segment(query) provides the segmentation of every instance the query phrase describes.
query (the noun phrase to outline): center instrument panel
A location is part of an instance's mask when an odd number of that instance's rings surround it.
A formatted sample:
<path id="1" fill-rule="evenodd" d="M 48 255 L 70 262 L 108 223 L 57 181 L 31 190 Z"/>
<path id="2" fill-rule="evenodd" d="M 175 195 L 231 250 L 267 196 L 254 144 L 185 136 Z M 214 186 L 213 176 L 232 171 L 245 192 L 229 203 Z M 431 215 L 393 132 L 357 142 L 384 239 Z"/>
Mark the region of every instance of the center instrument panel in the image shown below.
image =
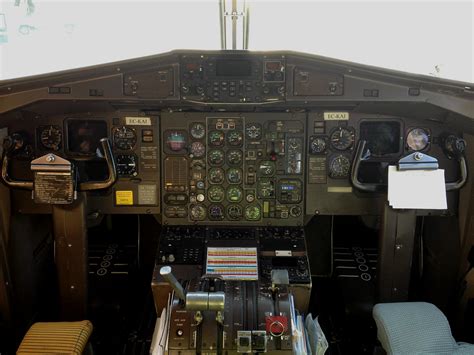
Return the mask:
<path id="1" fill-rule="evenodd" d="M 197 222 L 205 222 L 211 224 L 263 224 L 267 222 L 276 225 L 303 225 L 305 141 L 306 114 L 271 113 L 247 113 L 165 113 L 161 115 L 162 147 L 162 163 L 163 219 L 166 224 L 193 224 Z"/>

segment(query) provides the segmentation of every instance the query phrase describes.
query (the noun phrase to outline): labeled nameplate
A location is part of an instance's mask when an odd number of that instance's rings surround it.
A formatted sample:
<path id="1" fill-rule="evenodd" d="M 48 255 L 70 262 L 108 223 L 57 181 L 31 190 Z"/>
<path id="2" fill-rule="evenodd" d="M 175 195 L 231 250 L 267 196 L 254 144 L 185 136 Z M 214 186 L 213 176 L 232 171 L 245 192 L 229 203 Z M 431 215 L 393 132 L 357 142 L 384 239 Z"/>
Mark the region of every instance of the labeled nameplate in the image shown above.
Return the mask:
<path id="1" fill-rule="evenodd" d="M 145 126 L 151 126 L 151 121 L 150 117 L 138 117 L 127 116 L 129 117 L 125 117 L 126 125 Z"/>
<path id="2" fill-rule="evenodd" d="M 350 120 L 349 119 L 349 112 L 324 112 L 324 120 L 327 121 Z"/>
<path id="3" fill-rule="evenodd" d="M 39 172 L 34 173 L 34 199 L 35 203 L 44 204 L 71 204 L 74 200 L 74 189 L 73 178 L 71 172 Z"/>

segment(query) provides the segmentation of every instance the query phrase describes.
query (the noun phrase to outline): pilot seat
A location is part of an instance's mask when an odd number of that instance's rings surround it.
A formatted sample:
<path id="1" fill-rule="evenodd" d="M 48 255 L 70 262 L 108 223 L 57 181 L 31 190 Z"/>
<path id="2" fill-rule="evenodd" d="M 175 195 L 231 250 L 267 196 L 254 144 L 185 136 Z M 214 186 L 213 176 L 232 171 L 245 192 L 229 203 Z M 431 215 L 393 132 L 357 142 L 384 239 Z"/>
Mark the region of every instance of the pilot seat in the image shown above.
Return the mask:
<path id="1" fill-rule="evenodd" d="M 422 302 L 404 302 L 400 303 L 380 303 L 375 305 L 373 309 L 373 314 L 377 327 L 377 337 L 385 351 L 390 355 L 416 355 L 420 354 L 441 355 L 470 355 L 474 354 L 474 345 L 464 343 L 456 342 L 452 335 L 449 323 L 444 314 L 433 304 Z"/>

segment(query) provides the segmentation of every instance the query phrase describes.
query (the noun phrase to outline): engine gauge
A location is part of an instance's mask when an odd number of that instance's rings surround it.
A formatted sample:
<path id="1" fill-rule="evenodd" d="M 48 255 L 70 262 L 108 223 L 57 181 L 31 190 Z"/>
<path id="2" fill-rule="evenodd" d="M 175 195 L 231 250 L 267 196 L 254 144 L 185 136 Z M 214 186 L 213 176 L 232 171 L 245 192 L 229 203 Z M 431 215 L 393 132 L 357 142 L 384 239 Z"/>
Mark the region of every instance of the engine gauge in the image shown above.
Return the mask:
<path id="1" fill-rule="evenodd" d="M 221 168 L 211 168 L 208 175 L 209 177 L 209 181 L 214 184 L 219 184 L 223 183 L 224 179 L 224 170 Z"/>
<path id="2" fill-rule="evenodd" d="M 235 131 L 230 131 L 227 136 L 227 140 L 230 146 L 241 146 L 243 140 L 243 136 L 242 132 L 233 130 Z"/>
<path id="3" fill-rule="evenodd" d="M 311 137 L 310 146 L 310 153 L 313 154 L 320 154 L 325 152 L 327 148 L 327 138 L 325 137 Z"/>
<path id="4" fill-rule="evenodd" d="M 227 153 L 227 160 L 230 166 L 231 165 L 238 165 L 242 162 L 243 154 L 241 150 L 229 150 Z"/>
<path id="5" fill-rule="evenodd" d="M 209 141 L 210 145 L 215 146 L 222 146 L 224 143 L 224 132 L 220 131 L 211 131 L 209 134 Z"/>
<path id="6" fill-rule="evenodd" d="M 208 159 L 210 164 L 215 165 L 221 165 L 224 161 L 224 152 L 220 150 L 211 150 L 208 154 Z"/>
<path id="7" fill-rule="evenodd" d="M 208 191 L 208 199 L 212 202 L 219 202 L 223 201 L 225 193 L 224 188 L 219 185 L 214 185 L 210 187 Z"/>
<path id="8" fill-rule="evenodd" d="M 60 147 L 62 140 L 62 133 L 60 127 L 51 125 L 52 126 L 43 126 L 39 127 L 39 136 L 41 144 L 44 148 L 57 151 Z"/>
<path id="9" fill-rule="evenodd" d="M 204 156 L 205 154 L 205 147 L 203 143 L 199 142 L 193 142 L 190 149 L 190 153 L 196 158 L 200 158 Z"/>
<path id="10" fill-rule="evenodd" d="M 248 124 L 246 127 L 246 134 L 249 139 L 256 140 L 260 139 L 262 135 L 262 130 L 261 125 L 256 123 L 251 123 L 253 124 Z"/>
<path id="11" fill-rule="evenodd" d="M 255 221 L 260 220 L 261 216 L 261 209 L 259 205 L 250 205 L 245 208 L 245 218 L 250 221 Z"/>
<path id="12" fill-rule="evenodd" d="M 430 142 L 430 138 L 429 134 L 425 129 L 419 128 L 414 128 L 409 131 L 407 137 L 407 145 L 411 150 L 415 151 L 419 151 L 423 150 L 427 148 Z"/>
<path id="13" fill-rule="evenodd" d="M 115 127 L 113 130 L 113 138 L 114 144 L 117 149 L 124 150 L 128 150 L 132 149 L 135 145 L 137 140 L 136 134 L 134 130 L 130 128 L 125 126 Z"/>
<path id="14" fill-rule="evenodd" d="M 190 131 L 191 135 L 194 139 L 200 139 L 204 138 L 206 130 L 205 129 L 205 125 L 201 123 L 194 123 L 191 127 Z"/>
<path id="15" fill-rule="evenodd" d="M 224 218 L 224 208 L 220 205 L 211 205 L 209 208 L 209 218 L 212 220 L 223 220 Z"/>
<path id="16" fill-rule="evenodd" d="M 354 142 L 354 132 L 350 129 L 342 127 L 338 127 L 330 136 L 330 140 L 332 147 L 338 150 L 342 151 L 351 148 Z"/>
<path id="17" fill-rule="evenodd" d="M 227 189 L 227 200 L 230 202 L 236 202 L 236 203 L 241 201 L 243 196 L 243 192 L 241 188 L 237 186 L 232 186 Z"/>
<path id="18" fill-rule="evenodd" d="M 243 212 L 242 207 L 238 204 L 232 204 L 227 207 L 227 214 L 229 218 L 230 219 L 234 220 L 238 220 L 242 218 Z"/>
<path id="19" fill-rule="evenodd" d="M 242 170 L 238 168 L 230 168 L 227 172 L 227 179 L 230 184 L 237 184 L 241 183 L 242 179 Z"/>
<path id="20" fill-rule="evenodd" d="M 133 154 L 118 154 L 120 155 L 116 155 L 116 162 L 117 174 L 121 176 L 136 176 L 138 175 L 137 168 L 137 159 L 135 155 Z"/>
<path id="21" fill-rule="evenodd" d="M 197 221 L 201 221 L 205 219 L 206 218 L 207 212 L 205 207 L 201 205 L 192 205 L 190 209 L 190 214 L 191 220 Z"/>
<path id="22" fill-rule="evenodd" d="M 330 160 L 329 165 L 329 176 L 332 178 L 346 178 L 349 176 L 350 166 L 350 162 L 349 158 L 344 155 L 337 155 Z"/>

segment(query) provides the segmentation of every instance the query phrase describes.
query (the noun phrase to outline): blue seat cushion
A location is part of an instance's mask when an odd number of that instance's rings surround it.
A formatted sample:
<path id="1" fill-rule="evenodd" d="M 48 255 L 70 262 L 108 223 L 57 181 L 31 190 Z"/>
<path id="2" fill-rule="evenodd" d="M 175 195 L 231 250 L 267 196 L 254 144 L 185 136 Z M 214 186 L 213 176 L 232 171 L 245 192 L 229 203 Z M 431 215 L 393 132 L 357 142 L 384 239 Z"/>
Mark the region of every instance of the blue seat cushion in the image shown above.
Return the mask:
<path id="1" fill-rule="evenodd" d="M 408 302 L 404 303 L 387 303 L 375 305 L 373 309 L 373 316 L 377 325 L 377 336 L 383 347 L 388 354 L 401 355 L 417 354 L 448 355 L 474 354 L 474 346 L 467 344 L 457 344 L 452 335 L 449 324 L 445 316 L 437 307 L 432 304 L 423 302 Z"/>

